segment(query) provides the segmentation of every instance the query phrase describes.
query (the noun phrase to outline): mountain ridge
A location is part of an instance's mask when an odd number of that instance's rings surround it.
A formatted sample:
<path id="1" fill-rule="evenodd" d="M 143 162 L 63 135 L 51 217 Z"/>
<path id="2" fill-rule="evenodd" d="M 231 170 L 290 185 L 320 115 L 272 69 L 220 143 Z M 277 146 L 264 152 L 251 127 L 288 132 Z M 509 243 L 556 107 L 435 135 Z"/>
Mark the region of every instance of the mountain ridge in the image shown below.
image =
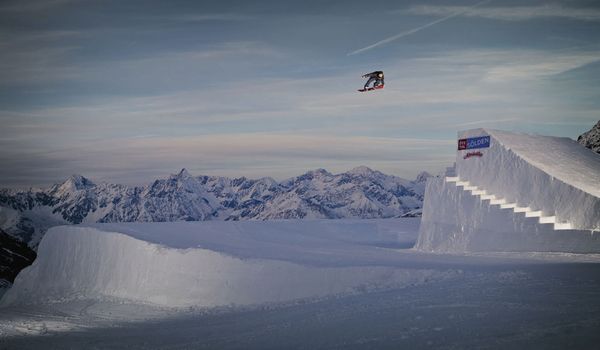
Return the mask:
<path id="1" fill-rule="evenodd" d="M 184 168 L 166 178 L 157 179 L 144 186 L 129 186 L 107 183 L 96 183 L 81 175 L 72 175 L 62 183 L 53 185 L 45 189 L 14 190 L 0 189 L 0 229 L 35 248 L 49 227 L 65 224 L 124 222 L 154 222 L 220 220 L 326 219 L 349 218 L 378 218 L 414 216 L 422 206 L 425 182 L 429 174 L 424 171 L 413 181 L 382 173 L 364 166 L 360 166 L 340 174 L 333 174 L 324 169 L 316 169 L 280 182 L 268 177 L 256 179 L 200 175 L 194 177 Z"/>

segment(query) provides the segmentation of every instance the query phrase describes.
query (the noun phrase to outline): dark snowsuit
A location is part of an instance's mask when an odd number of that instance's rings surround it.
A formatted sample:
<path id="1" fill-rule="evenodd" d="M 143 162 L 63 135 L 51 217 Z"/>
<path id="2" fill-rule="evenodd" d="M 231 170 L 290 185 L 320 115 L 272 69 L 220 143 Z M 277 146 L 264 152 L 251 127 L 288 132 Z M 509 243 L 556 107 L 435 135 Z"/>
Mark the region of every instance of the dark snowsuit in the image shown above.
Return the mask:
<path id="1" fill-rule="evenodd" d="M 384 85 L 384 76 L 383 71 L 374 71 L 374 72 L 363 75 L 364 78 L 369 78 L 365 84 L 363 89 L 367 89 L 370 84 L 370 83 L 374 81 L 373 87 L 382 86 Z"/>

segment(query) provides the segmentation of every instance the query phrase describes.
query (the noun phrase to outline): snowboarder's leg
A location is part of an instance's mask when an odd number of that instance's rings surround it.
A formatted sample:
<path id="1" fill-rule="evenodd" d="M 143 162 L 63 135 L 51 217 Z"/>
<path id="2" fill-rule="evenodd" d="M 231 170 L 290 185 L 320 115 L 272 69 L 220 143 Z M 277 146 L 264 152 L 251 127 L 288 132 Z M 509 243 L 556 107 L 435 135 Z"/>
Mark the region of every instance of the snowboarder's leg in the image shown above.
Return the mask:
<path id="1" fill-rule="evenodd" d="M 370 84 L 372 81 L 377 80 L 375 77 L 370 77 L 366 83 L 365 82 L 364 89 L 367 89 Z"/>

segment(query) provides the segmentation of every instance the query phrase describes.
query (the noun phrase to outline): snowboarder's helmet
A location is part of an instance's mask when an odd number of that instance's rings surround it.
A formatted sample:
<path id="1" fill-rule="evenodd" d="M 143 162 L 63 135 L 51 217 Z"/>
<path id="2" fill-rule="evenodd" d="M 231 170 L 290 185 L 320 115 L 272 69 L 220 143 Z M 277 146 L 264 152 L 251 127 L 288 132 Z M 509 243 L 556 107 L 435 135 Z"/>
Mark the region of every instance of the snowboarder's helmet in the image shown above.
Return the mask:
<path id="1" fill-rule="evenodd" d="M 384 77 L 383 76 L 383 73 L 379 73 L 378 76 L 380 78 Z"/>

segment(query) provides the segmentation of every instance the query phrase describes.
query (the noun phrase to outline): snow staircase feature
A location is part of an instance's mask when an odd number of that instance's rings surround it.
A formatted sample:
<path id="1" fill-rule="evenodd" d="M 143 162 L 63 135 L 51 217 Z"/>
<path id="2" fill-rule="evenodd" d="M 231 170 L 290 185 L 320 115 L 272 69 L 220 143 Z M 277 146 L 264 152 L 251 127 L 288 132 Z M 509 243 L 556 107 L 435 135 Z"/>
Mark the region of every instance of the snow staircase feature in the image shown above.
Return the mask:
<path id="1" fill-rule="evenodd" d="M 583 147 L 572 139 L 485 129 L 474 129 L 459 132 L 455 165 L 452 169 L 447 169 L 445 176 L 430 178 L 426 185 L 419 236 L 415 248 L 427 251 L 450 252 L 535 252 L 600 253 L 600 193 L 600 156 Z"/>
<path id="2" fill-rule="evenodd" d="M 468 181 L 464 181 L 457 177 L 445 177 L 445 181 L 448 183 L 453 183 L 458 187 L 462 187 L 463 190 L 468 192 L 472 195 L 478 197 L 482 201 L 489 201 L 489 205 L 493 205 L 498 206 L 502 209 L 512 210 L 516 214 L 524 213 L 525 217 L 538 218 L 538 224 L 548 224 L 553 225 L 553 230 L 572 230 L 572 225 L 567 222 L 557 222 L 556 215 L 545 216 L 541 210 L 534 210 L 529 207 L 519 207 L 517 203 L 508 203 L 505 199 L 498 196 L 476 186 L 471 185 Z"/>

